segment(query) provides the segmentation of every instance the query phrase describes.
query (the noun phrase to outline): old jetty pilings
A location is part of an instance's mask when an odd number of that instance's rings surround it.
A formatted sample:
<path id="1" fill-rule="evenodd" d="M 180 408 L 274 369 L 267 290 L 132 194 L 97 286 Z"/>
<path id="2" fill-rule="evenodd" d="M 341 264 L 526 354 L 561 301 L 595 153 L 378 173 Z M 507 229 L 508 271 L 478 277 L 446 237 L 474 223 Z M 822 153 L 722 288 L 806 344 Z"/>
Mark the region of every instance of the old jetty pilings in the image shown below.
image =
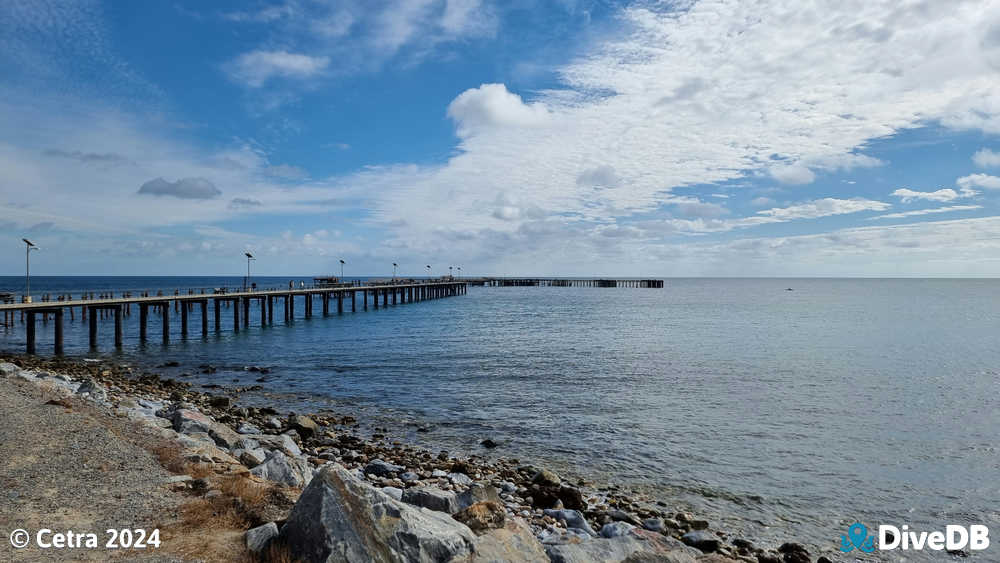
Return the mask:
<path id="1" fill-rule="evenodd" d="M 330 301 L 336 299 L 338 314 L 344 314 L 344 300 L 349 298 L 352 313 L 356 311 L 356 299 L 361 298 L 364 310 L 368 310 L 369 297 L 374 308 L 378 310 L 380 299 L 383 308 L 400 303 L 409 303 L 467 294 L 467 285 L 464 281 L 447 280 L 396 282 L 338 287 L 314 287 L 295 289 L 202 293 L 182 293 L 133 296 L 127 292 L 115 297 L 113 292 L 87 298 L 73 299 L 67 296 L 30 303 L 15 303 L 8 299 L 0 300 L 0 311 L 7 326 L 13 326 L 14 313 L 20 313 L 25 325 L 27 354 L 36 354 L 36 321 L 40 316 L 43 321 L 53 318 L 53 347 L 56 354 L 63 354 L 65 311 L 69 311 L 72 320 L 74 311 L 79 308 L 81 320 L 88 321 L 89 346 L 96 350 L 98 342 L 98 319 L 114 316 L 114 344 L 117 349 L 123 346 L 124 316 L 129 315 L 134 304 L 139 309 L 139 337 L 141 341 L 147 340 L 150 311 L 160 316 L 162 324 L 162 340 L 165 345 L 171 340 L 170 321 L 171 308 L 180 312 L 180 338 L 188 337 L 188 312 L 196 307 L 200 308 L 201 332 L 204 337 L 209 334 L 209 301 L 213 303 L 214 331 L 222 331 L 222 307 L 232 310 L 232 330 L 236 332 L 250 324 L 251 304 L 257 304 L 262 327 L 274 322 L 274 300 L 280 300 L 286 324 L 295 321 L 295 299 L 302 297 L 304 318 L 312 318 L 314 301 L 321 299 L 323 316 L 330 314 Z"/>

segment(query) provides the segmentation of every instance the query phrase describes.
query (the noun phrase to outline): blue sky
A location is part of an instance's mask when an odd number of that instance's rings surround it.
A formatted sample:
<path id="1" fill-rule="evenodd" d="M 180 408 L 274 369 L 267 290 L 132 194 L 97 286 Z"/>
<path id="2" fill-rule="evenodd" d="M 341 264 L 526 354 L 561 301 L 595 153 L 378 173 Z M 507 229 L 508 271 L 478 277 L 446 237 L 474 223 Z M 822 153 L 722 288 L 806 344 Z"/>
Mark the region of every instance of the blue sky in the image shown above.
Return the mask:
<path id="1" fill-rule="evenodd" d="M 342 257 L 349 273 L 385 275 L 397 261 L 405 274 L 462 265 L 465 274 L 711 276 L 1000 276 L 1000 79 L 1000 1 L 953 2 L 701 1 L 649 2 L 444 0 L 241 2 L 12 2 L 0 9 L 0 242 L 0 274 L 21 274 L 24 235 L 44 248 L 32 260 L 38 274 L 240 274 L 246 249 L 256 253 L 258 274 L 309 275 L 335 272 Z"/>

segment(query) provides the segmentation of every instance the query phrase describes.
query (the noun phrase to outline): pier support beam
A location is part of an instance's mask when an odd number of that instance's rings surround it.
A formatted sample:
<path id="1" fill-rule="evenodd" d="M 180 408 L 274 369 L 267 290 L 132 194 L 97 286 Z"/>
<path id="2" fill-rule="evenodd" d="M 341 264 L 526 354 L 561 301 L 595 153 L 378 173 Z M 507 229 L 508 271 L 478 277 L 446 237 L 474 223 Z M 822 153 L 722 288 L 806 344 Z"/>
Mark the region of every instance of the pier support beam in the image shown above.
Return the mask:
<path id="1" fill-rule="evenodd" d="M 322 294 L 322 298 L 323 314 L 325 316 L 329 315 L 329 308 L 330 294 L 327 292 Z"/>
<path id="2" fill-rule="evenodd" d="M 356 312 L 356 291 L 352 290 L 351 293 L 351 309 L 352 313 Z"/>
<path id="3" fill-rule="evenodd" d="M 366 289 L 367 290 L 363 290 L 363 295 L 362 293 L 363 301 L 363 310 L 366 311 L 368 310 L 368 290 Z"/>
<path id="4" fill-rule="evenodd" d="M 170 303 L 166 302 L 162 304 L 162 340 L 163 344 L 168 344 L 170 336 L 169 328 Z"/>
<path id="5" fill-rule="evenodd" d="M 251 299 L 247 297 L 241 299 L 243 303 L 244 326 L 249 328 L 250 316 L 250 303 Z"/>
<path id="6" fill-rule="evenodd" d="M 98 310 L 93 307 L 88 307 L 89 337 L 89 346 L 92 350 L 97 348 L 97 330 Z"/>
<path id="7" fill-rule="evenodd" d="M 374 289 L 373 292 L 373 305 L 375 310 L 379 310 L 379 295 L 380 291 L 378 289 Z"/>
<path id="8" fill-rule="evenodd" d="M 36 338 L 35 315 L 34 311 L 30 310 L 26 312 L 26 349 L 28 354 L 36 354 Z"/>
<path id="9" fill-rule="evenodd" d="M 189 303 L 180 303 L 181 323 L 181 335 L 182 339 L 186 339 L 188 335 L 188 313 Z"/>
<path id="10" fill-rule="evenodd" d="M 144 342 L 147 338 L 147 329 L 148 309 L 149 305 L 145 303 L 140 303 L 139 306 L 140 313 L 139 326 L 140 341 Z"/>
<path id="11" fill-rule="evenodd" d="M 233 315 L 233 328 L 234 332 L 238 333 L 240 329 L 240 304 L 239 300 L 232 303 Z"/>
<path id="12" fill-rule="evenodd" d="M 115 327 L 114 328 L 114 344 L 117 350 L 123 347 L 123 305 L 118 305 L 114 310 Z"/>
<path id="13" fill-rule="evenodd" d="M 207 338 L 208 332 L 208 319 L 207 300 L 203 300 L 200 302 L 201 314 L 201 318 L 202 336 Z"/>
<path id="14" fill-rule="evenodd" d="M 269 324 L 273 324 L 274 296 L 269 295 L 266 299 L 267 299 L 267 316 Z"/>
<path id="15" fill-rule="evenodd" d="M 59 308 L 53 311 L 55 324 L 54 327 L 54 353 L 57 355 L 63 355 L 63 317 L 64 313 L 62 308 Z"/>
<path id="16" fill-rule="evenodd" d="M 337 293 L 337 309 L 338 315 L 342 315 L 343 313 L 343 292 L 341 291 Z"/>

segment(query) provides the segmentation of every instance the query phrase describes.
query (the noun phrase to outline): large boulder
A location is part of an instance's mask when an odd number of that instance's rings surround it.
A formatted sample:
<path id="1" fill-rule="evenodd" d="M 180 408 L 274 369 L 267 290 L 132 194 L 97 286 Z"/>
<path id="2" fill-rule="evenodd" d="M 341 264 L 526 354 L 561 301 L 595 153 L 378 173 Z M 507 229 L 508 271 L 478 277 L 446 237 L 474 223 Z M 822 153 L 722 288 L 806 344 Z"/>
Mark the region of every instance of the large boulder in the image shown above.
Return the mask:
<path id="1" fill-rule="evenodd" d="M 659 563 L 697 563 L 692 553 L 661 535 L 642 530 L 632 530 L 628 534 L 609 538 L 596 538 L 588 540 L 546 545 L 545 549 L 552 563 L 576 563 L 636 561 L 655 561 Z"/>
<path id="2" fill-rule="evenodd" d="M 20 368 L 14 364 L 7 362 L 2 362 L 0 365 L 0 376 L 6 377 L 15 375 L 20 372 Z"/>
<path id="3" fill-rule="evenodd" d="M 454 519 L 466 525 L 476 533 L 480 533 L 492 529 L 502 528 L 506 522 L 506 512 L 503 504 L 491 501 L 484 501 L 473 504 L 453 515 Z"/>
<path id="4" fill-rule="evenodd" d="M 245 435 L 244 439 L 253 439 L 262 446 L 271 449 L 278 449 L 282 451 L 287 455 L 294 457 L 302 454 L 301 450 L 291 437 L 286 434 L 274 435 L 269 435 L 264 434 L 260 435 Z"/>
<path id="5" fill-rule="evenodd" d="M 508 519 L 502 528 L 488 530 L 478 538 L 474 547 L 474 554 L 470 561 L 472 563 L 505 563 L 512 562 L 535 563 L 548 563 L 549 559 L 544 548 L 534 535 L 526 523 L 520 519 Z"/>
<path id="6" fill-rule="evenodd" d="M 313 475 L 313 466 L 307 461 L 296 458 L 291 458 L 276 450 L 269 455 L 265 462 L 251 469 L 251 474 L 276 483 L 294 487 L 302 487 L 309 483 Z"/>
<path id="7" fill-rule="evenodd" d="M 366 475 L 374 475 L 380 477 L 394 477 L 399 473 L 405 471 L 406 468 L 402 466 L 390 463 L 380 459 L 374 459 L 365 466 L 364 471 Z"/>
<path id="8" fill-rule="evenodd" d="M 477 538 L 469 528 L 442 513 L 421 509 L 393 499 L 365 482 L 339 465 L 331 464 L 323 468 L 304 491 L 290 513 L 280 537 L 292 558 L 309 562 L 439 562 L 470 558 Z"/>
<path id="9" fill-rule="evenodd" d="M 230 449 L 236 449 L 240 444 L 243 436 L 234 431 L 227 425 L 213 421 L 209 426 L 209 435 L 218 446 Z"/>
<path id="10" fill-rule="evenodd" d="M 277 525 L 273 522 L 268 523 L 249 530 L 245 533 L 245 542 L 247 549 L 253 553 L 259 553 L 265 549 L 274 537 L 278 536 L 279 532 Z"/>

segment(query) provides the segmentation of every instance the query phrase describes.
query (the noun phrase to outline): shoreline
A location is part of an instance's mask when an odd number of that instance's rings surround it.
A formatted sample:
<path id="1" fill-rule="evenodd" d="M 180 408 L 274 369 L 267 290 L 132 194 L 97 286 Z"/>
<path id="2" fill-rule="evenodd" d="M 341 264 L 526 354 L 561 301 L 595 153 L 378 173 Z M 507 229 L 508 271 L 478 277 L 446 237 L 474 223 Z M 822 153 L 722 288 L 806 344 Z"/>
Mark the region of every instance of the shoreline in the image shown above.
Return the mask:
<path id="1" fill-rule="evenodd" d="M 522 521 L 533 537 L 546 546 L 589 545 L 604 536 L 633 530 L 655 535 L 692 557 L 765 563 L 830 562 L 826 555 L 809 553 L 803 545 L 790 542 L 764 548 L 712 526 L 708 521 L 672 508 L 667 501 L 643 497 L 615 485 L 594 485 L 580 478 L 568 482 L 549 470 L 506 457 L 456 457 L 447 452 L 434 452 L 389 438 L 390 429 L 376 426 L 371 436 L 360 436 L 361 425 L 355 416 L 324 413 L 288 413 L 272 407 L 243 407 L 229 397 L 195 390 L 191 384 L 113 362 L 0 354 L 0 363 L 9 362 L 30 374 L 42 374 L 41 379 L 58 380 L 80 389 L 92 389 L 88 397 L 120 416 L 176 433 L 177 447 L 198 450 L 197 462 L 225 465 L 228 472 L 250 474 L 295 493 L 307 485 L 320 468 L 336 465 L 362 475 L 369 485 L 412 504 L 434 510 L 471 491 L 495 489 L 481 494 L 498 502 L 511 519 Z M 287 502 L 272 513 L 290 510 Z"/>

